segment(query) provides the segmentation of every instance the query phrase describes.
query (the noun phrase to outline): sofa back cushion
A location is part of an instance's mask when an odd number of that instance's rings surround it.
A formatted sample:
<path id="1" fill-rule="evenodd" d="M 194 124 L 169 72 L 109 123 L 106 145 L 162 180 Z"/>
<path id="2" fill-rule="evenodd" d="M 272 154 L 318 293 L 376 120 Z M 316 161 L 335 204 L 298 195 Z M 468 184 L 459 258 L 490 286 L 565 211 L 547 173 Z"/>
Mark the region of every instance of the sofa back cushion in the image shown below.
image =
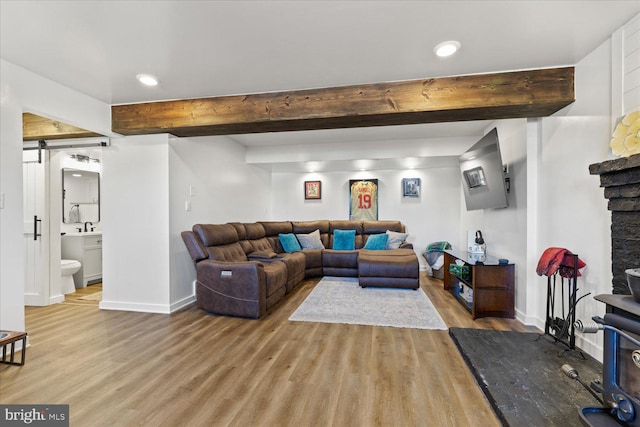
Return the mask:
<path id="1" fill-rule="evenodd" d="M 363 234 L 367 235 L 374 234 L 378 234 L 385 233 L 387 230 L 397 232 L 405 232 L 405 228 L 403 224 L 399 221 L 363 221 Z"/>
<path id="2" fill-rule="evenodd" d="M 235 228 L 238 235 L 238 240 L 241 241 L 246 240 L 246 232 L 244 224 L 243 224 L 239 222 L 230 222 L 229 224 L 233 226 Z"/>
<path id="3" fill-rule="evenodd" d="M 274 252 L 279 253 L 285 252 L 281 244 L 278 236 L 280 233 L 285 234 L 292 233 L 292 226 L 291 222 L 287 221 L 262 221 L 258 223 L 260 223 L 265 230 L 265 235 L 272 247 Z"/>
<path id="4" fill-rule="evenodd" d="M 248 241 L 251 245 L 251 252 L 262 251 L 266 251 L 275 252 L 275 250 L 268 238 L 264 237 L 260 239 L 252 240 Z"/>
<path id="5" fill-rule="evenodd" d="M 238 234 L 239 243 L 246 255 L 254 251 L 253 247 L 250 241 L 246 240 L 246 234 L 245 224 L 237 222 L 230 223 L 230 225 L 234 226 Z"/>
<path id="6" fill-rule="evenodd" d="M 263 227 L 265 231 L 265 236 L 270 237 L 274 236 L 276 237 L 281 233 L 285 234 L 292 233 L 292 223 L 288 221 L 269 221 L 271 222 L 264 221 L 259 222 Z"/>
<path id="7" fill-rule="evenodd" d="M 231 244 L 225 245 L 212 246 L 206 247 L 209 255 L 209 259 L 216 261 L 225 262 L 240 262 L 248 260 L 244 251 L 241 246 L 239 242 L 236 242 Z"/>
<path id="8" fill-rule="evenodd" d="M 246 240 L 255 240 L 264 238 L 266 234 L 263 225 L 259 223 L 245 223 L 244 225 L 246 232 Z"/>
<path id="9" fill-rule="evenodd" d="M 197 224 L 193 226 L 193 231 L 205 247 L 225 245 L 238 242 L 238 234 L 235 227 L 230 224 Z"/>

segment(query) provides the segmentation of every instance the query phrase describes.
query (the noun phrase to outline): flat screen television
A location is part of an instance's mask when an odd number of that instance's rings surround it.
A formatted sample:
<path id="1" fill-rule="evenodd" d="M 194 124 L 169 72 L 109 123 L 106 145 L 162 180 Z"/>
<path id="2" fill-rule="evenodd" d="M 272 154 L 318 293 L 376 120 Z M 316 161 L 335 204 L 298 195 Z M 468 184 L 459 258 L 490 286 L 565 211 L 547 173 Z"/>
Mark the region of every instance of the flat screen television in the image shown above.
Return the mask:
<path id="1" fill-rule="evenodd" d="M 508 207 L 506 187 L 497 129 L 494 128 L 463 154 L 459 157 L 460 168 L 462 175 L 462 183 L 467 210 L 492 209 Z"/>

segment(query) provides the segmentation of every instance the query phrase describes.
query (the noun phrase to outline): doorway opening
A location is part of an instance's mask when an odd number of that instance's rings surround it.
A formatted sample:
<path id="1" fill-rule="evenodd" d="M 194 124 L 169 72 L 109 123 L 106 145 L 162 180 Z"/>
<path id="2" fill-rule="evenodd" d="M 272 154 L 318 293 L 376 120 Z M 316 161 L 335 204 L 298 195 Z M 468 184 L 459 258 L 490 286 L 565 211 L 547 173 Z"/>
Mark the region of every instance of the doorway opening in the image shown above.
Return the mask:
<path id="1" fill-rule="evenodd" d="M 100 215 L 100 183 L 102 167 L 102 149 L 108 146 L 108 137 L 93 138 L 79 137 L 79 133 L 53 136 L 52 142 L 44 139 L 32 140 L 44 136 L 26 128 L 29 123 L 34 123 L 32 114 L 27 122 L 24 114 L 23 123 L 25 139 L 23 147 L 23 181 L 24 203 L 23 209 L 25 270 L 25 305 L 41 306 L 70 301 L 86 301 L 85 305 L 98 305 L 102 289 L 102 225 Z M 55 128 L 70 129 L 67 124 Z"/>

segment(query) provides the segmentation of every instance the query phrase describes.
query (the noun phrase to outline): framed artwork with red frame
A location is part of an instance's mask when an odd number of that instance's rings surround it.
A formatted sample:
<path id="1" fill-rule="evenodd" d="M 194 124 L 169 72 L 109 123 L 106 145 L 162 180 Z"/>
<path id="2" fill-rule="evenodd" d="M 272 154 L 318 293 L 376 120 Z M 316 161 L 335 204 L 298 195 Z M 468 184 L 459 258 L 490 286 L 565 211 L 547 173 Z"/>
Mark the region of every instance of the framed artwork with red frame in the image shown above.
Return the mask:
<path id="1" fill-rule="evenodd" d="M 317 200 L 321 199 L 321 181 L 304 181 L 304 188 L 305 200 Z"/>

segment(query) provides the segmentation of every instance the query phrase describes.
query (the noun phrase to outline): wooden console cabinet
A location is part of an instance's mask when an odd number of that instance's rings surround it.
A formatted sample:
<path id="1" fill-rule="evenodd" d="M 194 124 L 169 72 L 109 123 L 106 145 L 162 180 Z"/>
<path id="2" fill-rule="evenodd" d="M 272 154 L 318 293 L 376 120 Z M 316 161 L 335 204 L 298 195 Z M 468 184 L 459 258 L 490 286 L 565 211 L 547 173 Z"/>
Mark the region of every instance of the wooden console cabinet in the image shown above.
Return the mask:
<path id="1" fill-rule="evenodd" d="M 471 312 L 473 319 L 484 317 L 499 317 L 514 318 L 515 286 L 515 264 L 499 264 L 498 259 L 493 257 L 448 250 L 444 254 L 444 289 L 449 291 Z M 449 272 L 449 265 L 457 261 L 461 259 L 470 270 L 470 277 L 466 280 Z M 460 294 L 460 283 L 472 289 L 473 293 L 470 303 Z"/>

